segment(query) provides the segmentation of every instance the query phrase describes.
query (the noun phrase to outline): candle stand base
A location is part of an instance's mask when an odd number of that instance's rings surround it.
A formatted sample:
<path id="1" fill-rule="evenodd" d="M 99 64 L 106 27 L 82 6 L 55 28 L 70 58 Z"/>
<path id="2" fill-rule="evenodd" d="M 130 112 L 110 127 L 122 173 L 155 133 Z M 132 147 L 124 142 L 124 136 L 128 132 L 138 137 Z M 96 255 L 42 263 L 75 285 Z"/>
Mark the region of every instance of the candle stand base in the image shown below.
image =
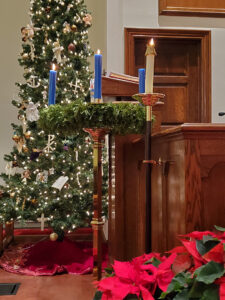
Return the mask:
<path id="1" fill-rule="evenodd" d="M 88 132 L 93 141 L 93 164 L 94 182 L 93 199 L 93 203 L 94 215 L 91 223 L 93 230 L 93 255 L 94 263 L 93 274 L 96 279 L 99 280 L 101 279 L 102 269 L 102 244 L 103 236 L 102 238 L 103 230 L 103 225 L 104 223 L 102 219 L 102 148 L 103 146 L 102 141 L 105 137 L 105 135 L 109 133 L 109 130 L 104 128 L 85 128 L 83 131 Z"/>

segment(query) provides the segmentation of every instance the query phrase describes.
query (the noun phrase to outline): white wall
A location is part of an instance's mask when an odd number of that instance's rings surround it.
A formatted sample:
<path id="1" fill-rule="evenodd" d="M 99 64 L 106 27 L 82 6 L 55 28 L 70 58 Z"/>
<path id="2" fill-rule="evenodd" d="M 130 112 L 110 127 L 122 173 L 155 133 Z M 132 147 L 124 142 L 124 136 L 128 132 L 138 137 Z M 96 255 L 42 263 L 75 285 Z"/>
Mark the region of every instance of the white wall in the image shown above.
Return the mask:
<path id="1" fill-rule="evenodd" d="M 90 45 L 93 51 L 96 52 L 98 48 L 99 49 L 100 49 L 103 55 L 103 69 L 107 68 L 106 63 L 107 65 L 107 10 L 107 4 L 106 0 L 85 0 L 85 2 L 89 11 L 91 12 L 93 20 L 92 26 L 89 31 L 89 37 Z M 91 65 L 91 69 L 93 70 L 94 69 L 93 64 L 94 66 L 94 59 L 92 56 L 90 59 Z"/>
<path id="2" fill-rule="evenodd" d="M 225 118 L 218 117 L 218 111 L 225 111 L 225 30 L 225 19 L 221 18 L 180 17 L 168 16 L 158 16 L 158 0 L 107 0 L 108 10 L 107 23 L 108 21 L 107 49 L 108 47 L 107 56 L 108 71 L 123 72 L 124 70 L 124 41 L 120 39 L 123 37 L 124 27 L 155 28 L 172 28 L 170 27 L 178 28 L 195 29 L 212 30 L 212 122 L 225 122 Z M 117 16 L 118 14 L 119 24 L 113 24 L 112 20 Z M 116 36 L 120 37 L 115 42 Z M 114 1 L 118 4 L 115 6 Z"/>
<path id="3" fill-rule="evenodd" d="M 20 31 L 21 27 L 27 24 L 28 20 L 27 14 L 29 7 L 29 1 L 25 0 L 8 0 L 6 1 L 0 1 L 0 42 L 1 46 L 0 51 L 0 101 L 1 105 L 0 110 L 0 172 L 4 170 L 5 166 L 5 162 L 3 162 L 3 155 L 9 153 L 11 151 L 13 143 L 12 138 L 12 130 L 10 124 L 17 120 L 17 109 L 12 106 L 11 101 L 14 95 L 17 95 L 17 89 L 15 86 L 15 82 L 22 80 L 22 70 L 18 64 L 17 60 L 21 47 L 21 35 Z"/>

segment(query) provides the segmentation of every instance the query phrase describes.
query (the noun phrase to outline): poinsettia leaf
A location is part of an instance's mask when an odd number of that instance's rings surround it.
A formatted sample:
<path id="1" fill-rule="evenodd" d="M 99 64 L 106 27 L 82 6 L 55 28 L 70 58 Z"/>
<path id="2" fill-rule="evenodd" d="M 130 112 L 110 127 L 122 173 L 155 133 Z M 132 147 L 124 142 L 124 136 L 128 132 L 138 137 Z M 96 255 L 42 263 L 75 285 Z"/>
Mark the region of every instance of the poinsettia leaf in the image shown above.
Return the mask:
<path id="1" fill-rule="evenodd" d="M 213 261 L 211 261 L 205 265 L 202 266 L 195 271 L 194 275 L 196 276 L 196 280 L 200 282 L 202 282 L 206 284 L 210 284 L 214 282 L 217 278 L 219 278 L 223 276 L 225 272 L 224 267 L 223 265 L 215 262 Z"/>
<path id="2" fill-rule="evenodd" d="M 225 259 L 224 244 L 222 243 L 220 243 L 218 244 L 203 256 L 203 258 L 207 261 L 214 261 L 218 263 L 224 263 Z"/>
<path id="3" fill-rule="evenodd" d="M 191 274 L 187 272 L 187 273 L 182 272 L 178 274 L 172 279 L 172 280 L 168 287 L 166 292 L 167 294 L 173 292 L 171 291 L 180 292 L 183 288 L 188 286 L 188 282 L 190 278 Z"/>
<path id="4" fill-rule="evenodd" d="M 196 240 L 196 248 L 200 255 L 203 255 L 207 253 L 208 252 L 219 243 L 219 241 L 211 240 L 206 241 L 205 243 L 201 240 Z"/>
<path id="5" fill-rule="evenodd" d="M 112 267 L 108 267 L 104 269 L 106 273 L 107 277 L 109 274 L 110 276 L 115 274 L 113 274 L 114 271 Z"/>
<path id="6" fill-rule="evenodd" d="M 188 289 L 185 289 L 183 290 L 174 297 L 173 300 L 187 300 L 191 299 L 189 297 L 189 293 Z"/>
<path id="7" fill-rule="evenodd" d="M 175 259 L 175 260 L 172 266 L 172 269 L 175 274 L 177 274 L 186 270 L 190 268 L 191 266 L 191 262 L 192 264 L 191 258 L 189 254 L 179 254 Z"/>
<path id="8" fill-rule="evenodd" d="M 193 283 L 189 292 L 189 296 L 191 299 L 194 298 L 201 298 L 203 294 L 203 293 L 206 289 L 207 288 L 210 286 L 205 284 L 202 282 L 198 282 L 196 279 Z"/>
<path id="9" fill-rule="evenodd" d="M 219 287 L 215 285 L 212 285 L 206 289 L 203 293 L 203 296 L 199 299 L 202 300 L 217 300 L 221 299 L 219 297 Z"/>
<path id="10" fill-rule="evenodd" d="M 144 265 L 152 264 L 153 266 L 158 267 L 161 263 L 162 262 L 158 259 L 154 257 L 152 257 L 152 258 L 145 262 Z"/>
<path id="11" fill-rule="evenodd" d="M 93 299 L 94 300 L 101 300 L 102 298 L 102 292 L 101 291 L 97 291 Z"/>
<path id="12" fill-rule="evenodd" d="M 215 238 L 213 236 L 209 235 L 204 235 L 202 239 L 203 243 L 205 243 L 209 241 L 215 240 Z"/>
<path id="13" fill-rule="evenodd" d="M 225 228 L 215 225 L 213 226 L 219 231 L 225 232 Z"/>

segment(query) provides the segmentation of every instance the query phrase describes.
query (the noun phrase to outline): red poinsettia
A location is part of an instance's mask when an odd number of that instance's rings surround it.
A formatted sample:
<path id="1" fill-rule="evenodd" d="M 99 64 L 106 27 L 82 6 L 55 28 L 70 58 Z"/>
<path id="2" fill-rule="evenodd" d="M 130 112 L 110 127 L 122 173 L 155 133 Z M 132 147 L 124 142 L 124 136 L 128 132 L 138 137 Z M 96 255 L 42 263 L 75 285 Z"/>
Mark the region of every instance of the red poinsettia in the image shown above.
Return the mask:
<path id="1" fill-rule="evenodd" d="M 102 292 L 99 299 L 104 300 L 123 300 L 129 295 L 135 295 L 138 299 L 149 300 L 155 300 L 160 290 L 165 293 L 162 295 L 163 299 L 171 299 L 171 296 L 177 295 L 179 299 L 187 299 L 191 298 L 202 299 L 216 299 L 225 300 L 225 229 L 221 228 L 224 232 L 220 233 L 216 233 L 208 231 L 200 232 L 196 231 L 186 235 L 181 235 L 181 239 L 182 246 L 176 247 L 167 253 L 170 257 L 162 256 L 158 253 L 145 254 L 135 258 L 130 262 L 123 262 L 115 261 L 113 268 L 113 277 L 105 278 L 98 283 L 98 289 Z"/>
<path id="2" fill-rule="evenodd" d="M 98 284 L 98 289 L 103 293 L 102 300 L 120 300 L 124 299 L 127 295 L 132 294 L 138 297 L 142 296 L 143 300 L 154 300 L 153 296 L 155 292 L 157 285 L 162 291 L 166 291 L 169 284 L 174 276 L 174 274 L 171 269 L 171 266 L 174 261 L 176 257 L 176 254 L 171 254 L 169 258 L 163 257 L 161 262 L 158 267 L 155 266 L 151 263 L 146 263 L 150 259 L 154 257 L 158 259 L 161 257 L 156 254 L 154 254 L 137 257 L 130 262 L 123 262 L 115 261 L 113 267 L 115 274 L 115 276 L 103 279 Z"/>

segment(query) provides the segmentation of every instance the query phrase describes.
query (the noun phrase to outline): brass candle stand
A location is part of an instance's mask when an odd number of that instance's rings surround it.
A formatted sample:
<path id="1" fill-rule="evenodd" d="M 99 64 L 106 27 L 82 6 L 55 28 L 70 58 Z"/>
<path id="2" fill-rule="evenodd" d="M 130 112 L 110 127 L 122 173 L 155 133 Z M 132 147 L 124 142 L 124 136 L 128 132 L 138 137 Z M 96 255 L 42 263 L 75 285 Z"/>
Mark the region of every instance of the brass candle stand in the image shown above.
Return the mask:
<path id="1" fill-rule="evenodd" d="M 145 144 L 145 158 L 142 162 L 146 164 L 146 253 L 148 253 L 152 251 L 151 238 L 151 227 L 152 229 L 151 222 L 151 171 L 152 165 L 156 165 L 157 163 L 156 161 L 152 160 L 151 155 L 151 144 L 152 122 L 152 107 L 160 102 L 160 100 L 164 98 L 165 96 L 164 94 L 156 93 L 140 93 L 142 94 L 137 94 L 133 97 L 146 107 L 146 121 Z"/>
<path id="2" fill-rule="evenodd" d="M 93 141 L 93 172 L 94 176 L 93 197 L 93 205 L 94 213 L 93 218 L 91 223 L 93 231 L 93 256 L 94 262 L 93 273 L 94 277 L 100 280 L 102 272 L 102 241 L 103 227 L 104 223 L 102 217 L 102 148 L 103 146 L 102 141 L 105 137 L 105 135 L 109 133 L 109 130 L 104 128 L 86 128 L 83 130 L 89 134 Z"/>

